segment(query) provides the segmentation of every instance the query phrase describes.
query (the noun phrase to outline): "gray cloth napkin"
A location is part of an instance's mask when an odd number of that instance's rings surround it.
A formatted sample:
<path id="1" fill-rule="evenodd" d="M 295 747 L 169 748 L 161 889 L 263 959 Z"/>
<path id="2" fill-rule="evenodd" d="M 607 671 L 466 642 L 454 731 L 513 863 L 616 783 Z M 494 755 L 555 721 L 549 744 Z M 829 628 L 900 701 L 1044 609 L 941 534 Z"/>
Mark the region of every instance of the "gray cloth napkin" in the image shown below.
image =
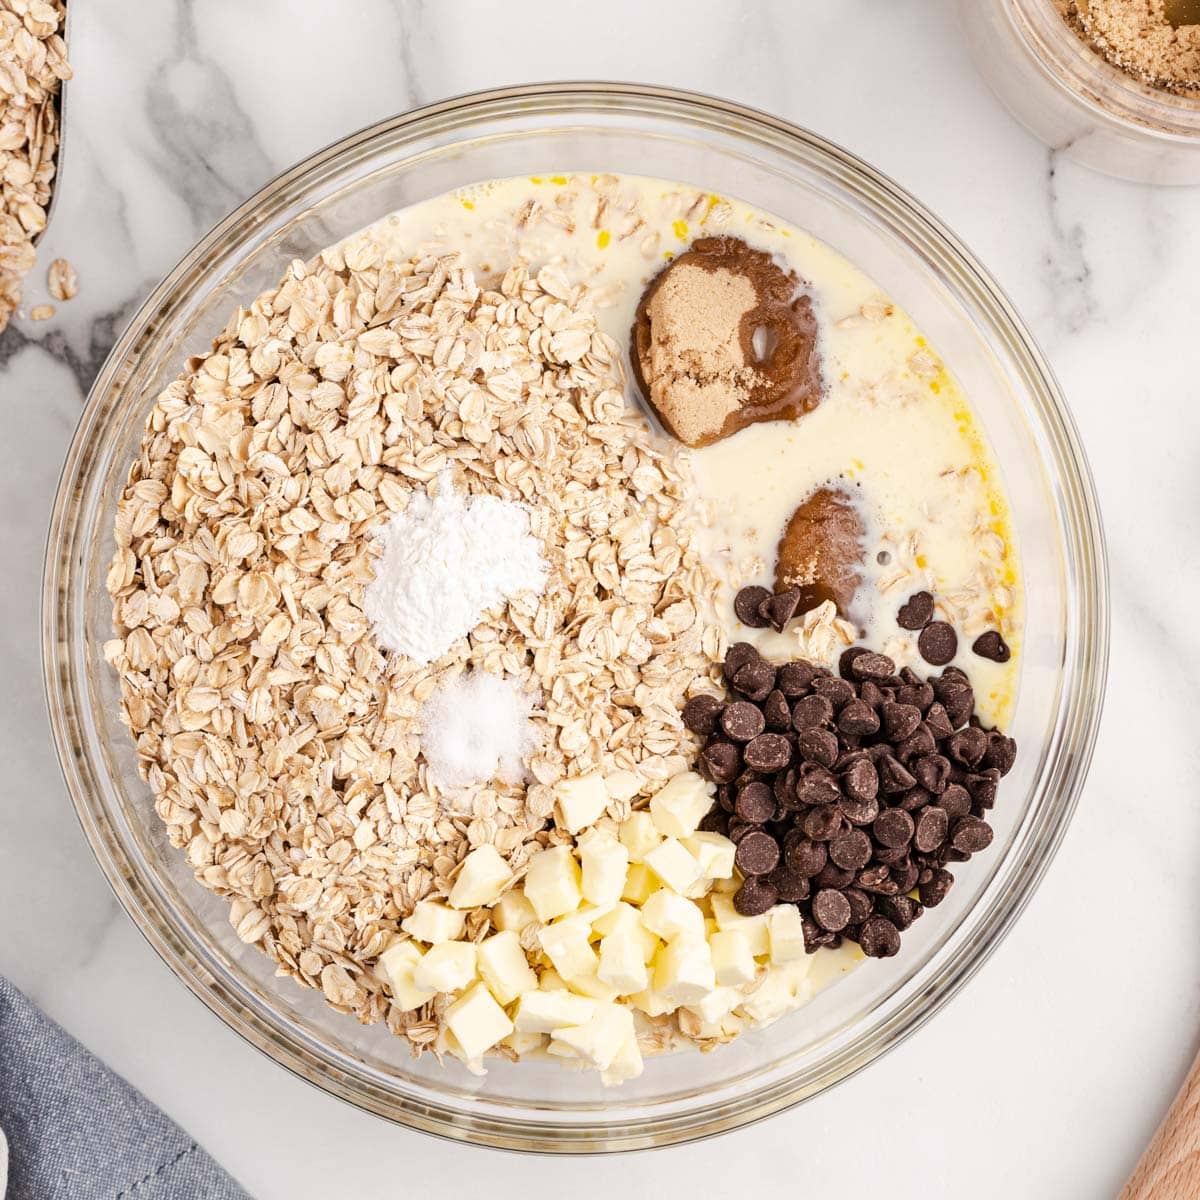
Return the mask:
<path id="1" fill-rule="evenodd" d="M 183 1131 L 125 1081 L 113 1073 L 0 977 L 0 1124 L 8 1139 L 8 1200 L 249 1200 L 248 1194 Z"/>

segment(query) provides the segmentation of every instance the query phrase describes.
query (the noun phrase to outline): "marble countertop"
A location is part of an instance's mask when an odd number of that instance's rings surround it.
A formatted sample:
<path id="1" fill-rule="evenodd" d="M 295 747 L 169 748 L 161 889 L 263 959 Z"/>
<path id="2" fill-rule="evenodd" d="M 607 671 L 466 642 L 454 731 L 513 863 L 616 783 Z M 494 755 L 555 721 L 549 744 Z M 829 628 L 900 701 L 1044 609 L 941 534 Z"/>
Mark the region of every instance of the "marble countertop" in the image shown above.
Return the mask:
<path id="1" fill-rule="evenodd" d="M 1189 778 L 1200 762 L 1190 702 L 1169 699 L 1200 677 L 1200 638 L 1187 615 L 1200 583 L 1193 518 L 1200 500 L 1200 430 L 1194 292 L 1200 260 L 1196 192 L 1132 186 L 1097 176 L 1037 144 L 1000 109 L 966 59 L 951 0 L 764 0 L 756 4 L 554 0 L 361 0 L 336 7 L 318 0 L 73 0 L 72 85 L 63 189 L 41 262 L 63 254 L 79 267 L 80 295 L 45 324 L 19 319 L 0 338 L 0 402 L 9 432 L 0 438 L 0 633 L 6 769 L 0 782 L 0 971 L 186 1127 L 258 1197 L 394 1196 L 434 1178 L 493 1195 L 654 1196 L 745 1187 L 823 1197 L 884 1189 L 889 1197 L 1057 1198 L 1114 1196 L 1187 1069 L 1200 1029 L 1200 814 Z M 1112 555 L 1113 649 L 1108 702 L 1096 760 L 1073 827 L 1045 883 L 1004 945 L 944 1013 L 880 1063 L 810 1104 L 727 1138 L 624 1160 L 536 1161 L 443 1143 L 375 1121 L 291 1077 L 226 1030 L 161 964 L 114 901 L 82 838 L 62 782 L 39 697 L 38 604 L 43 538 L 60 465 L 90 381 L 121 327 L 155 282 L 212 223 L 287 165 L 356 127 L 451 93 L 543 78 L 627 78 L 716 92 L 800 122 L 863 155 L 940 213 L 993 270 L 1048 351 L 1072 405 L 1098 481 Z M 45 299 L 42 269 L 29 282 L 27 308 Z"/>

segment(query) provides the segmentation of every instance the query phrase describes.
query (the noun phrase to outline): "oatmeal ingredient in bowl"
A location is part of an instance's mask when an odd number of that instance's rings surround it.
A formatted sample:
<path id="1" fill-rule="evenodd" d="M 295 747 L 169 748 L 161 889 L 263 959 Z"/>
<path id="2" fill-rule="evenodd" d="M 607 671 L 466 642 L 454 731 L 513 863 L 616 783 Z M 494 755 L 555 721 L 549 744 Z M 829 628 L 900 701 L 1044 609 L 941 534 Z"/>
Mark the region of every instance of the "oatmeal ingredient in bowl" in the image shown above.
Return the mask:
<path id="1" fill-rule="evenodd" d="M 435 488 L 413 493 L 406 507 L 373 532 L 383 551 L 375 561 L 375 578 L 363 592 L 363 608 L 382 647 L 425 664 L 444 654 L 457 641 L 471 632 L 485 612 L 524 592 L 541 595 L 548 571 L 538 541 L 529 532 L 529 513 L 526 506 L 489 495 L 467 497 L 454 488 L 448 470 L 439 476 Z"/>
<path id="2" fill-rule="evenodd" d="M 817 321 L 797 276 L 779 266 L 771 255 L 733 237 L 698 238 L 653 280 L 639 304 L 632 333 L 631 362 L 640 388 L 669 431 L 693 448 L 713 443 L 754 422 L 791 419 L 816 407 L 821 395 L 820 369 L 816 347 Z"/>
<path id="3" fill-rule="evenodd" d="M 421 748 L 436 782 L 445 790 L 463 789 L 499 778 L 508 784 L 520 784 L 526 776 L 526 762 L 538 743 L 529 719 L 533 701 L 517 681 L 479 669 L 463 673 L 439 687 L 424 704 L 421 714 L 422 733 Z"/>
<path id="4" fill-rule="evenodd" d="M 849 495 L 841 488 L 823 487 L 816 490 L 797 507 L 784 530 L 778 546 L 775 579 L 776 593 L 800 588 L 799 611 L 805 612 L 831 599 L 844 619 L 848 617 L 861 579 L 859 570 L 864 556 L 863 541 L 864 525 Z"/>

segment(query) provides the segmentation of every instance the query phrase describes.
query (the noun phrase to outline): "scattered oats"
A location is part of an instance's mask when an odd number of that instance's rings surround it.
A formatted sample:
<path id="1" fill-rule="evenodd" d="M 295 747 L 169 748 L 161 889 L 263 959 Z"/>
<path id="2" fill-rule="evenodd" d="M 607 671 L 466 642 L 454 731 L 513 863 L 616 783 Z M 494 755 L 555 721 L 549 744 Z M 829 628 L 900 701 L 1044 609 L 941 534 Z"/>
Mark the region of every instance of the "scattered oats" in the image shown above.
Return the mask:
<path id="1" fill-rule="evenodd" d="M 47 287 L 52 297 L 59 301 L 67 301 L 75 297 L 78 292 L 78 278 L 76 270 L 70 262 L 63 258 L 57 258 L 51 263 L 47 273 Z"/>
<path id="2" fill-rule="evenodd" d="M 35 306 L 31 309 L 29 315 L 31 320 L 36 321 L 41 321 L 50 319 L 55 315 L 56 311 L 55 305 L 45 304 Z"/>

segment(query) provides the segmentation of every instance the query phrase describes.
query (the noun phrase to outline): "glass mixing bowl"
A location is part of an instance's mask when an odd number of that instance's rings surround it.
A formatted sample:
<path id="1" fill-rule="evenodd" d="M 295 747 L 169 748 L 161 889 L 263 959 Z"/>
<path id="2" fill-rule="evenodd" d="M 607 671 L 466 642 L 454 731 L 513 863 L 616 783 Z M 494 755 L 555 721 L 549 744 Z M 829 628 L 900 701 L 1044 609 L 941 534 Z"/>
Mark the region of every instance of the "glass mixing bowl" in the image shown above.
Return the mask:
<path id="1" fill-rule="evenodd" d="M 933 216 L 887 179 L 839 147 L 775 118 L 716 99 L 632 85 L 560 84 L 489 92 L 433 105 L 356 133 L 280 176 L 207 235 L 155 290 L 119 340 L 94 384 L 67 459 L 52 519 L 44 585 L 44 658 L 52 724 L 68 785 L 93 851 L 122 904 L 166 963 L 223 1021 L 278 1062 L 338 1097 L 407 1126 L 485 1145 L 555 1152 L 615 1151 L 672 1143 L 735 1128 L 812 1096 L 866 1065 L 933 1015 L 981 964 L 1028 900 L 1065 831 L 1089 763 L 1101 705 L 1107 653 L 1106 578 L 1101 524 L 1082 448 L 1050 370 L 1008 301 L 974 258 Z M 224 324 L 231 310 L 277 282 L 289 260 L 306 257 L 393 209 L 486 178 L 577 170 L 653 175 L 735 195 L 817 235 L 867 271 L 914 319 L 965 385 L 1007 477 L 1024 563 L 1028 625 L 1015 730 L 1023 751 L 1002 792 L 993 847 L 963 869 L 949 898 L 906 935 L 903 955 L 865 963 L 798 1013 L 710 1054 L 681 1053 L 649 1061 L 644 1076 L 615 1090 L 551 1063 L 496 1064 L 483 1079 L 425 1057 L 416 1062 L 382 1026 L 365 1028 L 327 1007 L 320 995 L 274 975 L 270 960 L 235 937 L 223 902 L 195 882 L 182 854 L 169 848 L 118 713 L 118 687 L 100 649 L 112 633 L 105 583 L 115 503 L 155 396 Z"/>

